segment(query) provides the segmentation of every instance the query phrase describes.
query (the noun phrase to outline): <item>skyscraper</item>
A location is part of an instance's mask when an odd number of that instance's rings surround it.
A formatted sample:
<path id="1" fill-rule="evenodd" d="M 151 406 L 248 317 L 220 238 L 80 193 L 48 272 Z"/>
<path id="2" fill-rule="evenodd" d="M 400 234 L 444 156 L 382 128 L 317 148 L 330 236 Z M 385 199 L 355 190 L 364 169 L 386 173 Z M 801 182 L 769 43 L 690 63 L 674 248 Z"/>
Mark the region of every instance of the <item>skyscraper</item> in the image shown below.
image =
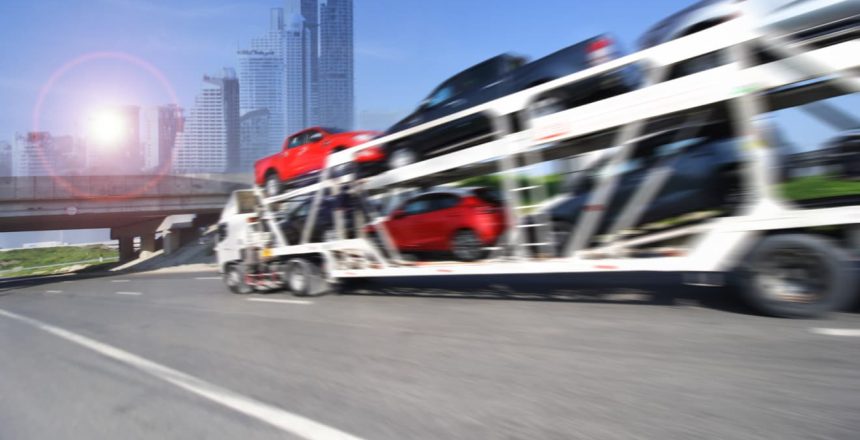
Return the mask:
<path id="1" fill-rule="evenodd" d="M 321 8 L 318 0 L 285 0 L 283 9 L 271 9 L 269 17 L 270 27 L 266 35 L 252 39 L 249 49 L 238 50 L 241 91 L 241 110 L 243 115 L 262 109 L 267 110 L 269 115 L 270 145 L 269 154 L 277 151 L 286 136 L 312 125 L 323 125 L 350 128 L 354 125 L 353 70 L 353 20 L 351 0 L 329 0 Z M 243 155 L 257 147 L 243 145 Z"/>
<path id="2" fill-rule="evenodd" d="M 311 107 L 312 85 L 310 81 L 311 73 L 311 62 L 304 57 L 309 53 L 310 37 L 306 31 L 304 19 L 297 7 L 287 18 L 285 29 L 284 52 L 285 73 L 286 125 L 287 130 L 285 135 L 299 131 L 314 123 L 311 119 Z"/>
<path id="3" fill-rule="evenodd" d="M 174 155 L 174 170 L 181 173 L 217 173 L 236 170 L 239 164 L 240 154 L 240 100 L 239 82 L 233 69 L 225 68 L 221 77 L 203 76 L 204 86 L 198 95 L 185 123 L 184 131 L 178 135 Z"/>
<path id="4" fill-rule="evenodd" d="M 173 151 L 175 147 L 177 134 L 183 131 L 184 120 L 181 107 L 174 104 L 163 106 L 148 107 L 143 110 L 141 120 L 141 140 L 144 158 L 143 157 L 144 170 L 148 173 L 156 172 L 169 169 L 172 159 Z"/>
<path id="5" fill-rule="evenodd" d="M 265 110 L 270 118 L 266 135 L 266 142 L 273 147 L 281 143 L 286 134 L 286 125 L 284 89 L 286 84 L 285 77 L 285 67 L 282 56 L 272 50 L 267 51 L 250 49 L 239 51 L 240 108 L 242 115 L 259 110 Z"/>
<path id="6" fill-rule="evenodd" d="M 13 175 L 13 154 L 12 145 L 5 141 L 0 141 L 0 177 L 7 177 Z"/>
<path id="7" fill-rule="evenodd" d="M 52 162 L 53 154 L 53 136 L 48 132 L 29 132 L 25 134 L 16 134 L 13 150 L 13 175 L 18 176 L 45 176 L 52 175 L 54 166 Z"/>
<path id="8" fill-rule="evenodd" d="M 319 105 L 319 121 L 321 125 L 350 129 L 354 127 L 354 60 L 353 27 L 353 0 L 328 0 L 321 6 L 320 21 L 320 52 L 318 93 Z"/>
<path id="9" fill-rule="evenodd" d="M 278 143 L 276 148 L 273 148 L 269 138 L 270 134 L 270 129 L 271 115 L 267 109 L 260 109 L 242 113 L 240 121 L 240 141 L 242 148 L 240 163 L 241 170 L 251 170 L 255 161 L 261 158 L 272 154 L 280 148 L 281 143 Z"/>
<path id="10" fill-rule="evenodd" d="M 307 49 L 307 53 L 303 57 L 309 64 L 309 94 L 307 101 L 309 104 L 309 119 L 315 124 L 320 120 L 318 91 L 319 81 L 319 52 L 320 48 L 319 39 L 319 0 L 301 0 L 301 13 L 304 18 L 305 32 L 308 36 Z"/>

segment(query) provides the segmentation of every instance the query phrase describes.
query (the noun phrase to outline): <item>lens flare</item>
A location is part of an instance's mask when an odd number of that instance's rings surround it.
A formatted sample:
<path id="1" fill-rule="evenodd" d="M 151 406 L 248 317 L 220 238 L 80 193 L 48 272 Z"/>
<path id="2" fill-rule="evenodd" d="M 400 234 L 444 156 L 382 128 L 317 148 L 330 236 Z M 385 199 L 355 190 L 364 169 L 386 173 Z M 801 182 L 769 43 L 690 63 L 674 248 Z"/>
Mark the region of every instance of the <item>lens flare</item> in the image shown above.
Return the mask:
<path id="1" fill-rule="evenodd" d="M 66 63 L 53 73 L 41 89 L 34 106 L 32 120 L 32 132 L 39 132 L 41 128 L 42 108 L 47 98 L 53 90 L 56 84 L 60 80 L 70 71 L 82 65 L 98 60 L 113 60 L 135 66 L 157 80 L 174 105 L 179 106 L 177 95 L 172 85 L 161 71 L 152 64 L 136 56 L 122 52 L 92 52 L 80 56 Z M 51 176 L 56 183 L 75 196 L 86 198 L 105 198 L 98 194 L 91 194 L 77 188 L 65 178 L 57 174 L 41 149 L 37 151 L 40 160 L 50 172 Z M 146 184 L 134 191 L 118 196 L 110 197 L 114 199 L 126 199 L 136 197 L 156 187 L 163 178 L 169 173 L 172 164 L 169 160 Z M 119 124 L 109 121 L 115 117 L 122 118 L 114 112 L 114 116 L 107 117 L 104 125 L 96 124 L 95 120 L 100 118 L 94 117 L 92 123 L 100 127 L 89 134 L 96 136 L 111 135 L 117 129 Z M 123 131 L 129 128 L 124 126 Z"/>
<path id="2" fill-rule="evenodd" d="M 102 147 L 116 147 L 118 143 L 122 140 L 128 129 L 123 118 L 115 112 L 110 110 L 103 110 L 94 114 L 90 121 L 89 133 L 93 141 Z"/>

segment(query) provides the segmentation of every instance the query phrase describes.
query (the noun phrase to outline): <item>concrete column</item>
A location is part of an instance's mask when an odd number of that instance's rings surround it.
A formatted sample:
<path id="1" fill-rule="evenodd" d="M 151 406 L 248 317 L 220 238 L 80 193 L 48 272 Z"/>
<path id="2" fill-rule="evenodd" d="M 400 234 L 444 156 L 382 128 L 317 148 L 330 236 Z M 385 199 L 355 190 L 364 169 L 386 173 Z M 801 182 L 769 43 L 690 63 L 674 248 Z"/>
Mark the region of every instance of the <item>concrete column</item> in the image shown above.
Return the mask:
<path id="1" fill-rule="evenodd" d="M 167 256 L 177 251 L 182 245 L 182 234 L 181 230 L 172 230 L 164 231 L 163 236 L 163 244 L 164 252 Z"/>
<path id="2" fill-rule="evenodd" d="M 158 249 L 157 241 L 154 233 L 149 233 L 141 235 L 140 251 L 141 249 L 141 257 L 146 257 L 156 252 Z"/>
<path id="3" fill-rule="evenodd" d="M 128 262 L 134 259 L 134 237 L 118 237 L 119 249 L 119 255 L 120 263 Z"/>

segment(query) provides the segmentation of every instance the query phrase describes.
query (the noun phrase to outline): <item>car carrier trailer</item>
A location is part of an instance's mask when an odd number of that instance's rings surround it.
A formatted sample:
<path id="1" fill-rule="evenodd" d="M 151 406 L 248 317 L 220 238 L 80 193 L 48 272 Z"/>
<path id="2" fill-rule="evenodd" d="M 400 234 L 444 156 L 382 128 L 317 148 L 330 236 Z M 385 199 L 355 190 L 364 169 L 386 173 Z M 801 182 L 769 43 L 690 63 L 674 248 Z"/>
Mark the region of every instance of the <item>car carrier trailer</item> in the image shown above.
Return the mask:
<path id="1" fill-rule="evenodd" d="M 779 181 L 761 118 L 768 113 L 859 92 L 860 40 L 846 37 L 827 45 L 809 46 L 768 34 L 746 15 L 707 30 L 620 58 L 591 68 L 331 155 L 317 183 L 268 198 L 260 188 L 237 192 L 223 214 L 219 229 L 218 262 L 228 288 L 237 293 L 286 288 L 298 296 L 325 293 L 353 280 L 409 277 L 492 276 L 546 277 L 555 274 L 613 274 L 621 272 L 678 272 L 689 285 L 737 285 L 747 301 L 764 314 L 789 317 L 809 317 L 848 307 L 860 294 L 856 269 L 860 248 L 860 205 L 805 209 L 788 203 L 775 189 Z M 643 229 L 636 221 L 667 179 L 666 163 L 657 162 L 617 216 L 606 226 L 607 206 L 618 186 L 617 175 L 606 173 L 598 177 L 583 215 L 579 216 L 564 243 L 559 243 L 537 201 L 548 198 L 544 184 L 522 184 L 520 176 L 551 161 L 596 151 L 609 151 L 609 165 L 620 165 L 632 154 L 635 142 L 644 134 L 711 118 L 727 118 L 741 139 L 744 161 L 736 172 L 744 195 L 741 203 L 722 213 L 699 221 L 656 229 Z M 380 222 L 379 202 L 415 189 L 446 185 L 489 174 L 499 175 L 508 229 L 496 245 L 486 247 L 487 258 L 477 262 L 417 261 L 404 257 Z M 493 138 L 484 143 L 365 178 L 355 171 L 355 153 L 479 113 L 496 127 Z M 634 64 L 645 72 L 645 84 L 637 90 L 547 115 L 533 110 L 556 90 Z M 296 200 L 313 200 L 300 240 L 287 241 L 279 223 Z M 672 74 L 674 66 L 716 52 L 727 55 L 729 62 L 678 78 Z M 316 215 L 327 200 L 350 200 L 333 210 L 333 227 L 320 243 L 311 239 Z M 368 224 L 375 224 L 373 237 L 368 234 Z"/>

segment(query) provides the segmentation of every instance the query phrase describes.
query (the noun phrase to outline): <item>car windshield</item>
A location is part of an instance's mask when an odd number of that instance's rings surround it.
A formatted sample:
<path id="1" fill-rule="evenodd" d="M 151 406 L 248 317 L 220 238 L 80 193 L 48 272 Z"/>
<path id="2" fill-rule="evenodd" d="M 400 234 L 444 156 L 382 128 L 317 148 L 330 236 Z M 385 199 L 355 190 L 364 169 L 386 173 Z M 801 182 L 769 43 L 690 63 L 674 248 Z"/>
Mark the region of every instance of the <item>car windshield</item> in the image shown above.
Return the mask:
<path id="1" fill-rule="evenodd" d="M 326 133 L 333 134 L 344 133 L 348 131 L 340 128 L 326 127 L 321 127 L 323 131 L 328 132 Z"/>

